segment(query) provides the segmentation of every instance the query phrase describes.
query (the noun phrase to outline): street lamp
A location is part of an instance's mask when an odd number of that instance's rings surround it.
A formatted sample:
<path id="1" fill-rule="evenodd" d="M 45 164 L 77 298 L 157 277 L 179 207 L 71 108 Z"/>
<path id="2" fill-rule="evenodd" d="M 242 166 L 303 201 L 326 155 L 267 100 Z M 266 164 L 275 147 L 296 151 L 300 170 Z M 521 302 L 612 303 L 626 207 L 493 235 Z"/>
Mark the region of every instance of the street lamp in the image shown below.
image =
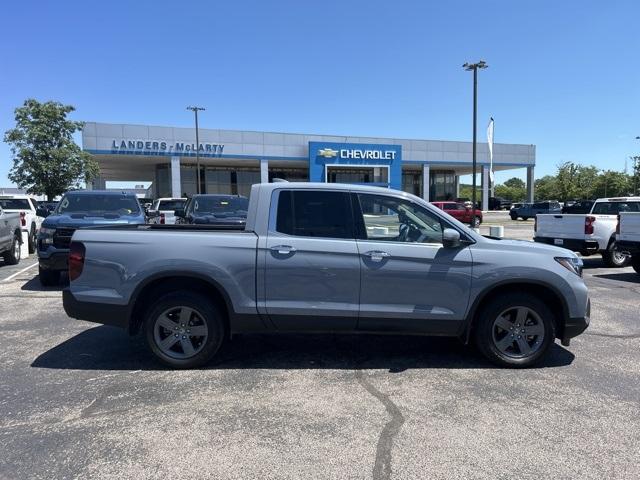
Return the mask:
<path id="1" fill-rule="evenodd" d="M 484 69 L 488 67 L 485 61 L 481 60 L 479 62 L 471 64 L 466 62 L 462 67 L 467 71 L 473 71 L 473 136 L 472 159 L 472 206 L 474 214 L 471 216 L 470 225 L 473 229 L 474 225 L 476 204 L 476 169 L 477 165 L 476 154 L 477 132 L 477 73 L 478 69 Z"/>
<path id="2" fill-rule="evenodd" d="M 206 109 L 202 107 L 192 106 L 188 106 L 187 109 L 193 111 L 195 115 L 195 120 L 196 142 L 196 156 L 197 178 L 197 186 L 196 191 L 199 195 L 201 192 L 200 164 L 199 155 L 199 139 L 198 116 L 198 111 L 203 111 Z"/>

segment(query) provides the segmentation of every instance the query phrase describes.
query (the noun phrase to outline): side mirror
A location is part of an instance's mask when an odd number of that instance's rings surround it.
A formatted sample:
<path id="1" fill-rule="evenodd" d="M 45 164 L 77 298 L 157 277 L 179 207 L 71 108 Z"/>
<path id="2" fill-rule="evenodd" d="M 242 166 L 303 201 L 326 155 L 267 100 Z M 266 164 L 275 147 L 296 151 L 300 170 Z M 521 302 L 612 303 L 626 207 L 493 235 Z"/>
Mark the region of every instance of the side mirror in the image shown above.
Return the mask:
<path id="1" fill-rule="evenodd" d="M 457 230 L 449 228 L 445 228 L 443 232 L 443 246 L 447 248 L 455 248 L 459 247 L 461 243 L 460 238 L 460 234 Z"/>
<path id="2" fill-rule="evenodd" d="M 185 216 L 185 209 L 183 208 L 179 208 L 181 209 L 175 209 L 174 211 L 174 215 L 179 218 L 184 218 Z"/>
<path id="3" fill-rule="evenodd" d="M 42 217 L 45 218 L 48 216 L 49 216 L 49 212 L 46 208 L 42 207 L 38 207 L 36 210 L 36 216 Z"/>

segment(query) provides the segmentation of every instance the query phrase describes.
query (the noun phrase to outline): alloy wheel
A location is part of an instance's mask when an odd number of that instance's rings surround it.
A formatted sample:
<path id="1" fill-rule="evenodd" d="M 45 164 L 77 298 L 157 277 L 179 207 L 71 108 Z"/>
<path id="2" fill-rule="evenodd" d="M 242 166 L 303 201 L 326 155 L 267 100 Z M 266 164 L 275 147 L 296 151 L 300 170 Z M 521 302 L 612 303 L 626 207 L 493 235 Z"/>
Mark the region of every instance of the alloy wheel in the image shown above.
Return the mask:
<path id="1" fill-rule="evenodd" d="M 167 309 L 158 316 L 155 321 L 153 334 L 155 343 L 162 353 L 172 358 L 179 359 L 187 359 L 196 355 L 204 348 L 208 335 L 208 327 L 202 315 L 195 309 L 185 306 L 178 306 Z"/>
<path id="2" fill-rule="evenodd" d="M 531 356 L 537 352 L 541 347 L 543 343 L 545 334 L 545 329 L 543 321 L 537 313 L 529 307 L 521 306 L 515 306 L 509 308 L 501 313 L 494 321 L 492 327 L 492 335 L 493 341 L 497 349 L 504 355 L 513 358 L 526 358 Z"/>

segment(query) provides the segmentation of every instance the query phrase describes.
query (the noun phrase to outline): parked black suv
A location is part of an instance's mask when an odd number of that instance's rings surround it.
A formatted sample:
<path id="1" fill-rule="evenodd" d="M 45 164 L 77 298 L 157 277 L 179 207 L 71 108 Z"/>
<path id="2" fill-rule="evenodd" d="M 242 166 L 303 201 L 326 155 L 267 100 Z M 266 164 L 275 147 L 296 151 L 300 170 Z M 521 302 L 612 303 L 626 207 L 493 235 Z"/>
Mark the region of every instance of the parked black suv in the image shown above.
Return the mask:
<path id="1" fill-rule="evenodd" d="M 184 208 L 175 210 L 176 224 L 204 224 L 227 225 L 242 225 L 246 224 L 249 203 L 248 198 L 236 195 L 216 194 L 197 194 L 189 198 Z"/>

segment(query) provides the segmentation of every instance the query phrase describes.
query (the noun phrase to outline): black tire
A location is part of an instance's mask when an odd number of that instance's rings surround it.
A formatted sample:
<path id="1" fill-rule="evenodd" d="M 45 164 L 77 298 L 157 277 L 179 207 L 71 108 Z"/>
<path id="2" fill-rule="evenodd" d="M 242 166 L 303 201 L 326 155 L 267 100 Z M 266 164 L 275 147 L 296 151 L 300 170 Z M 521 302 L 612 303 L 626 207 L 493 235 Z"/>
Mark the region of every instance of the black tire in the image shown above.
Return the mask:
<path id="1" fill-rule="evenodd" d="M 617 252 L 616 247 L 616 241 L 611 241 L 608 246 L 606 251 L 602 253 L 602 257 L 604 262 L 608 267 L 613 268 L 620 268 L 628 266 L 630 264 L 631 260 L 630 256 L 626 255 L 622 256 Z"/>
<path id="2" fill-rule="evenodd" d="M 153 354 L 165 365 L 178 369 L 186 369 L 199 367 L 210 361 L 222 345 L 224 337 L 224 318 L 219 308 L 203 295 L 184 290 L 180 290 L 159 296 L 144 316 L 144 328 L 146 341 Z M 207 334 L 205 338 L 188 335 L 183 335 L 182 339 L 188 338 L 189 344 L 197 350 L 192 356 L 186 356 L 182 341 L 179 337 L 184 333 L 188 333 L 189 322 L 185 325 L 187 329 L 173 334 L 170 329 L 166 328 L 159 323 L 162 316 L 167 317 L 166 312 L 179 311 L 184 308 L 192 310 L 193 314 L 189 316 L 192 322 L 199 322 L 199 327 L 206 325 Z M 169 349 L 161 347 L 160 342 L 168 339 L 173 336 L 177 338 Z M 176 318 L 178 327 L 182 319 Z M 158 337 L 165 334 L 164 338 Z"/>
<path id="3" fill-rule="evenodd" d="M 481 224 L 482 223 L 480 217 L 476 216 L 474 216 L 473 223 L 475 228 L 478 228 Z"/>
<path id="4" fill-rule="evenodd" d="M 517 215 L 510 214 L 510 216 L 511 220 L 516 221 L 517 221 L 518 217 Z"/>
<path id="5" fill-rule="evenodd" d="M 635 255 L 632 257 L 631 264 L 636 273 L 640 274 L 640 255 Z"/>
<path id="6" fill-rule="evenodd" d="M 524 221 L 526 221 L 530 218 L 528 217 L 522 217 L 523 222 Z"/>
<path id="7" fill-rule="evenodd" d="M 31 254 L 35 253 L 36 249 L 36 231 L 35 226 L 36 225 L 32 224 L 28 238 L 28 250 L 29 254 Z"/>
<path id="8" fill-rule="evenodd" d="M 508 293 L 500 297 L 495 298 L 478 313 L 474 330 L 475 342 L 478 348 L 487 359 L 499 366 L 513 368 L 525 368 L 533 366 L 545 356 L 555 340 L 555 325 L 556 317 L 543 300 L 533 295 L 524 293 Z M 518 332 L 511 332 L 501 329 L 496 323 L 499 318 L 505 319 L 501 314 L 513 310 L 517 313 L 521 307 L 529 311 L 522 326 L 532 329 L 542 324 L 543 332 L 539 335 L 523 335 L 517 336 Z M 531 350 L 530 354 L 525 355 L 520 347 L 519 348 L 522 336 Z M 509 351 L 504 351 L 498 346 L 508 337 L 514 338 L 508 347 Z M 498 335 L 503 335 L 500 340 L 496 339 Z M 516 323 L 514 318 L 513 327 Z M 512 334 L 516 334 L 517 338 Z M 536 314 L 537 318 L 532 313 Z"/>
<path id="9" fill-rule="evenodd" d="M 14 237 L 9 250 L 4 253 L 3 256 L 5 263 L 9 265 L 17 265 L 20 261 L 21 257 L 21 253 L 20 244 L 21 239 L 18 235 L 14 235 Z"/>
<path id="10" fill-rule="evenodd" d="M 39 280 L 42 286 L 48 287 L 55 286 L 59 285 L 60 281 L 60 271 L 44 269 L 39 266 Z"/>

